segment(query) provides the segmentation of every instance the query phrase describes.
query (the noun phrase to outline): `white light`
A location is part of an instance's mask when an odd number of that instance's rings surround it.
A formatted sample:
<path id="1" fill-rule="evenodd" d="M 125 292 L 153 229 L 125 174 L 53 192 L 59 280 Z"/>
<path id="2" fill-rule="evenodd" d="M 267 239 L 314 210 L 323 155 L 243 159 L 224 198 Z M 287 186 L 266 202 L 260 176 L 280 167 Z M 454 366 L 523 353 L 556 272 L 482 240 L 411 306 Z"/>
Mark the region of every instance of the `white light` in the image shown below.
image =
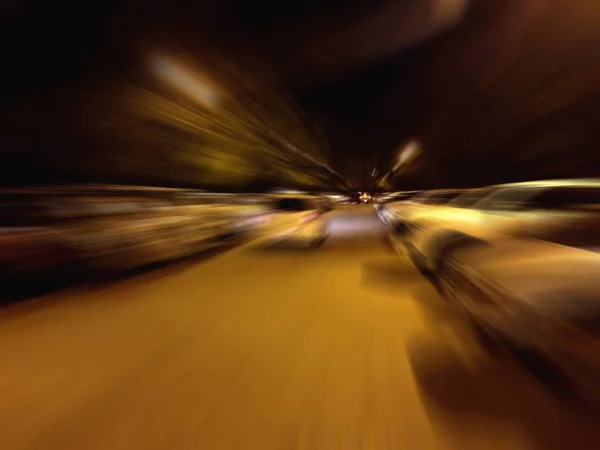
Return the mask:
<path id="1" fill-rule="evenodd" d="M 155 55 L 150 58 L 150 67 L 155 74 L 162 79 L 191 98 L 207 106 L 215 106 L 218 100 L 217 92 L 205 82 L 183 67 L 170 57 L 163 55 Z"/>
<path id="2" fill-rule="evenodd" d="M 299 190 L 287 189 L 275 189 L 271 191 L 273 192 L 271 193 L 284 194 L 305 194 L 307 193 Z"/>
<path id="3" fill-rule="evenodd" d="M 392 171 L 393 172 L 397 170 L 400 166 L 409 161 L 415 158 L 420 152 L 420 144 L 415 140 L 409 142 L 399 154 L 397 162 Z"/>

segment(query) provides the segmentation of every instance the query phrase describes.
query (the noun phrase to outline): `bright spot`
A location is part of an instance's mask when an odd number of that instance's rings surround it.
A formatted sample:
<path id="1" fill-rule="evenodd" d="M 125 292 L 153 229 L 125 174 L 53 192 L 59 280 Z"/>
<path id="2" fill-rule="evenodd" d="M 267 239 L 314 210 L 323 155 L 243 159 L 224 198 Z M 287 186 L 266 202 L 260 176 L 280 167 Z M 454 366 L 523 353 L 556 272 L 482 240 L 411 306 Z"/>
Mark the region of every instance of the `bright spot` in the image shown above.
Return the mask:
<path id="1" fill-rule="evenodd" d="M 414 142 L 412 142 L 408 144 L 408 145 L 404 150 L 399 156 L 398 160 L 401 164 L 402 163 L 408 160 L 413 157 L 416 153 L 418 148 L 418 145 Z"/>
<path id="2" fill-rule="evenodd" d="M 210 86 L 198 76 L 180 65 L 176 60 L 164 55 L 155 55 L 150 58 L 150 67 L 154 74 L 195 101 L 210 107 L 215 106 L 218 100 L 218 95 L 215 89 Z"/>
<path id="3" fill-rule="evenodd" d="M 394 167 L 394 171 L 398 169 L 402 165 L 407 162 L 415 158 L 420 152 L 420 144 L 416 141 L 412 140 L 399 152 L 397 163 Z"/>

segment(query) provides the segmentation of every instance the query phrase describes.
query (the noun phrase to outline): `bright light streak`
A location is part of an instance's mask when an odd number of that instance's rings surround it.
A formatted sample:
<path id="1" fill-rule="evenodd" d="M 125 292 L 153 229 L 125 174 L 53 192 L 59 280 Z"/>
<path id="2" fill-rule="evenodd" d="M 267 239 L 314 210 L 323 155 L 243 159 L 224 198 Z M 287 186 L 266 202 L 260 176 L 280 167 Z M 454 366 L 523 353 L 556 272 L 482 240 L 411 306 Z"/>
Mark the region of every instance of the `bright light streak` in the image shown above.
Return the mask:
<path id="1" fill-rule="evenodd" d="M 392 170 L 392 172 L 396 171 L 400 166 L 415 158 L 420 152 L 420 144 L 415 140 L 409 142 L 399 154 L 398 159 L 396 164 Z"/>
<path id="2" fill-rule="evenodd" d="M 280 188 L 278 189 L 274 189 L 273 188 L 272 193 L 283 194 L 306 194 L 306 192 L 298 190 L 290 189 Z"/>
<path id="3" fill-rule="evenodd" d="M 150 58 L 150 66 L 154 74 L 192 99 L 208 107 L 215 107 L 218 101 L 218 95 L 217 91 L 198 75 L 185 68 L 171 57 L 163 55 L 155 55 Z"/>

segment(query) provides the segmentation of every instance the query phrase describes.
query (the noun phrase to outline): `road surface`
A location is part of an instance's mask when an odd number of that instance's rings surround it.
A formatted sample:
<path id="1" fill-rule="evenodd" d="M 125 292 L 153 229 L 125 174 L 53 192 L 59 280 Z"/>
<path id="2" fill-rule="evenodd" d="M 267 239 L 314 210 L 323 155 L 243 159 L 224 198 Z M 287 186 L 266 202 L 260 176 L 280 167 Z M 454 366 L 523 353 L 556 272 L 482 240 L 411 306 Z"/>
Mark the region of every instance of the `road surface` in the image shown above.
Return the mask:
<path id="1" fill-rule="evenodd" d="M 6 308 L 0 312 L 0 450 L 155 450 L 232 450 L 477 449 L 600 449 L 594 420 L 569 413 L 528 375 L 507 360 L 498 364 L 487 359 L 473 345 L 440 299 L 407 261 L 399 260 L 384 243 L 382 226 L 367 205 L 337 209 L 328 215 L 332 236 L 321 249 L 267 248 L 238 248 L 204 260 L 190 260 L 107 285 L 81 286 Z"/>

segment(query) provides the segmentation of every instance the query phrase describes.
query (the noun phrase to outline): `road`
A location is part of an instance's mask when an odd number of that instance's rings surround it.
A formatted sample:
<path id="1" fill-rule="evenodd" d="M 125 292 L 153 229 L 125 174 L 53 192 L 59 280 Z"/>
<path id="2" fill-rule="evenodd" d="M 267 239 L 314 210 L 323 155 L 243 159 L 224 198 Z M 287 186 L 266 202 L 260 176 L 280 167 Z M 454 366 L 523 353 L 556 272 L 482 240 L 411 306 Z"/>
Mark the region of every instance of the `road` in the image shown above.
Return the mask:
<path id="1" fill-rule="evenodd" d="M 407 261 L 401 260 L 385 245 L 383 229 L 368 206 L 352 206 L 328 214 L 332 236 L 321 249 L 241 247 L 210 258 L 190 260 L 106 285 L 80 286 L 3 309 L 0 313 L 0 424 L 1 450 L 98 450 L 206 449 L 211 450 L 455 449 L 459 450 L 600 448 L 595 421 L 567 411 L 529 376 L 508 360 L 494 363 L 477 350 L 447 307 Z"/>

